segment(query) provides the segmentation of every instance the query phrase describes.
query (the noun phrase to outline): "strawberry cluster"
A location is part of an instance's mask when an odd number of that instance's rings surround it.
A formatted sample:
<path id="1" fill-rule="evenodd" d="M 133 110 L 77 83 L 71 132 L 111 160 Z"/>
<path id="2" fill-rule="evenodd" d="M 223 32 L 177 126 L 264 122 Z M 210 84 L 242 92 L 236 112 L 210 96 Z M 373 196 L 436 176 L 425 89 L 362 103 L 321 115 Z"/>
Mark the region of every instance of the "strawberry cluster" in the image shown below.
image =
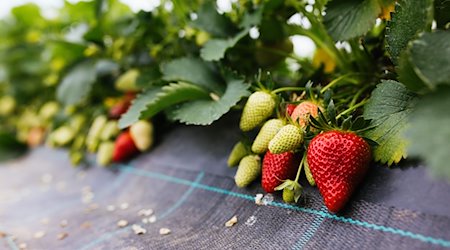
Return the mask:
<path id="1" fill-rule="evenodd" d="M 351 131 L 351 116 L 345 120 L 345 128 L 340 128 L 337 124 L 333 101 L 311 95 L 309 89 L 309 98 L 301 97 L 286 101 L 274 91 L 262 90 L 255 91 L 249 98 L 244 107 L 240 122 L 240 129 L 245 132 L 260 128 L 252 143 L 241 141 L 236 144 L 229 156 L 228 164 L 230 167 L 238 165 L 238 169 L 235 176 L 235 181 L 238 188 L 247 186 L 260 177 L 262 188 L 268 193 L 282 191 L 283 201 L 290 203 L 296 203 L 302 195 L 302 189 L 299 179 L 303 171 L 310 186 L 317 186 L 329 211 L 336 213 L 343 209 L 354 191 L 364 177 L 372 158 L 369 143 L 358 135 L 358 131 Z"/>

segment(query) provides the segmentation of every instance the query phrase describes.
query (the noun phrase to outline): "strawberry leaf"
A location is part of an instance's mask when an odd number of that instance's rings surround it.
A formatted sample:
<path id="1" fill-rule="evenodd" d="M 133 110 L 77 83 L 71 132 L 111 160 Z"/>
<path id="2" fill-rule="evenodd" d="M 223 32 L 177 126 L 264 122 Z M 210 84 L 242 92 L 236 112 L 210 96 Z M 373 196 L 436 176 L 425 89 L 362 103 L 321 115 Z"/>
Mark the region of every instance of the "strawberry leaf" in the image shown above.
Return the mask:
<path id="1" fill-rule="evenodd" d="M 224 15 L 219 14 L 216 9 L 215 2 L 213 1 L 206 1 L 199 10 L 198 17 L 192 24 L 196 27 L 204 30 L 210 33 L 215 36 L 226 37 L 234 33 L 235 28 L 230 20 Z"/>
<path id="2" fill-rule="evenodd" d="M 386 34 L 387 49 L 391 57 L 392 61 L 396 64 L 398 63 L 398 58 L 409 42 L 410 41 L 417 37 L 420 32 L 430 29 L 433 18 L 433 0 L 404 0 L 399 2 L 396 6 L 395 12 L 393 13 L 392 18 L 387 27 Z"/>
<path id="3" fill-rule="evenodd" d="M 168 112 L 169 118 L 188 124 L 201 125 L 208 125 L 212 123 L 230 110 L 230 108 L 237 104 L 241 98 L 248 96 L 250 94 L 248 90 L 249 85 L 244 83 L 242 79 L 237 79 L 232 77 L 228 77 L 227 82 L 227 88 L 224 94 L 220 97 L 218 99 L 200 100 L 185 103 L 178 107 Z"/>
<path id="4" fill-rule="evenodd" d="M 167 108 L 180 103 L 191 100 L 204 99 L 209 98 L 208 92 L 198 86 L 191 84 L 183 82 L 177 83 L 172 83 L 161 88 L 161 92 L 157 93 L 155 97 L 148 102 L 145 109 L 141 112 L 140 119 L 147 119 L 152 117 L 161 111 Z"/>
<path id="5" fill-rule="evenodd" d="M 126 113 L 122 115 L 119 121 L 119 127 L 122 129 L 128 127 L 139 120 L 140 117 L 142 112 L 146 109 L 147 105 L 147 104 L 151 103 L 155 101 L 157 97 L 157 94 L 161 92 L 161 87 L 154 87 L 156 88 L 151 88 L 146 90 L 142 93 L 137 96 L 135 100 L 133 100 L 132 104 Z"/>
<path id="6" fill-rule="evenodd" d="M 84 98 L 88 95 L 96 79 L 96 73 L 95 62 L 88 60 L 80 63 L 70 70 L 66 75 L 59 86 L 57 90 L 57 97 L 60 102 L 66 105 L 70 105 L 77 104 Z"/>
<path id="7" fill-rule="evenodd" d="M 209 64 L 199 59 L 195 58 L 186 58 L 182 58 L 176 59 L 167 63 L 162 66 L 161 70 L 163 74 L 163 79 L 167 81 L 179 81 L 188 82 L 218 93 L 222 93 L 223 87 L 221 83 L 221 79 L 213 67 Z"/>
<path id="8" fill-rule="evenodd" d="M 371 125 L 375 128 L 365 132 L 364 136 L 378 143 L 374 150 L 374 159 L 384 164 L 392 165 L 394 163 L 398 163 L 401 159 L 406 157 L 406 150 L 408 143 L 404 136 L 404 132 L 408 124 L 408 118 L 416 102 L 416 95 L 400 83 L 392 80 L 382 81 L 372 93 L 372 95 L 364 110 L 364 118 L 372 120 Z"/>
<path id="9" fill-rule="evenodd" d="M 330 2 L 327 6 L 326 14 L 324 18 L 324 23 L 333 39 L 338 41 L 347 40 L 365 34 L 375 23 L 377 17 L 381 11 L 380 3 L 376 0 L 335 0 Z"/>
<path id="10" fill-rule="evenodd" d="M 450 180 L 450 168 L 448 164 L 450 161 L 450 155 L 448 151 L 450 147 L 450 127 L 447 125 L 450 124 L 450 113 L 447 111 L 450 106 L 450 86 L 441 87 L 434 93 L 424 96 L 418 103 L 413 113 L 411 114 L 410 125 L 407 130 L 406 135 L 411 142 L 408 151 L 409 156 L 419 157 L 425 161 L 427 167 L 429 167 L 436 176 L 443 176 Z"/>
<path id="11" fill-rule="evenodd" d="M 237 42 L 248 34 L 249 29 L 245 29 L 232 38 L 226 39 L 212 39 L 207 42 L 201 50 L 200 53 L 202 58 L 207 61 L 217 61 L 223 58 L 225 54 L 226 50 L 234 46 Z"/>

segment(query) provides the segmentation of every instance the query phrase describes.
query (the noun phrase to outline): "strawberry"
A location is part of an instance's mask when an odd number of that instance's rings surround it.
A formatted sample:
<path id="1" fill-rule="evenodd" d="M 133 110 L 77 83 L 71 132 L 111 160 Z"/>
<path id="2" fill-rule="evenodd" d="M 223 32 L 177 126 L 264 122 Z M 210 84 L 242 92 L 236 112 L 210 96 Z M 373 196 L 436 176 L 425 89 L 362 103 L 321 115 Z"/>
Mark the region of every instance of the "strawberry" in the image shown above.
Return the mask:
<path id="1" fill-rule="evenodd" d="M 291 179 L 295 176 L 299 163 L 293 152 L 287 152 L 279 154 L 274 154 L 269 151 L 265 154 L 263 161 L 262 168 L 262 182 L 261 180 L 262 188 L 268 193 L 274 192 L 276 187 L 280 185 L 284 181 L 282 180 Z"/>
<path id="2" fill-rule="evenodd" d="M 268 147 L 270 141 L 284 125 L 283 121 L 279 119 L 271 119 L 264 124 L 261 129 L 254 141 L 251 148 L 254 153 L 261 154 L 267 151 Z"/>
<path id="3" fill-rule="evenodd" d="M 297 126 L 290 124 L 283 126 L 269 143 L 269 149 L 271 153 L 278 154 L 294 150 L 302 144 L 303 140 L 303 130 Z"/>
<path id="4" fill-rule="evenodd" d="M 362 180 L 366 173 L 371 159 L 371 150 L 369 144 L 359 136 L 352 132 L 336 130 L 332 130 L 318 135 L 312 139 L 307 150 L 307 161 L 312 174 L 327 207 L 329 211 L 335 213 L 341 210 L 347 202 L 357 186 Z"/>
<path id="5" fill-rule="evenodd" d="M 129 92 L 124 96 L 122 100 L 118 101 L 115 105 L 110 108 L 108 116 L 112 119 L 119 119 L 123 113 L 124 114 L 128 110 L 131 105 L 132 101 L 134 100 L 136 95 L 132 92 Z"/>
<path id="6" fill-rule="evenodd" d="M 235 176 L 235 182 L 237 186 L 241 188 L 244 187 L 248 186 L 252 182 L 260 175 L 261 170 L 261 166 L 260 157 L 257 155 L 250 155 L 246 156 L 240 161 L 238 169 Z"/>
<path id="7" fill-rule="evenodd" d="M 238 165 L 242 158 L 249 154 L 247 148 L 243 142 L 239 142 L 235 144 L 228 158 L 227 163 L 229 167 L 234 167 L 234 166 Z"/>
<path id="8" fill-rule="evenodd" d="M 275 98 L 269 93 L 260 91 L 251 94 L 243 110 L 240 122 L 240 126 L 241 130 L 245 132 L 251 130 L 257 126 L 265 120 L 272 115 L 274 109 L 276 104 Z"/>
<path id="9" fill-rule="evenodd" d="M 153 124 L 147 121 L 141 120 L 131 125 L 129 131 L 134 143 L 138 149 L 142 152 L 147 150 L 152 146 L 153 142 Z"/>
<path id="10" fill-rule="evenodd" d="M 114 148 L 115 147 L 113 142 L 107 141 L 103 142 L 99 145 L 98 153 L 97 151 L 96 163 L 100 166 L 107 166 L 111 161 L 113 156 Z"/>
<path id="11" fill-rule="evenodd" d="M 112 158 L 114 162 L 121 162 L 126 160 L 130 158 L 139 152 L 138 148 L 136 146 L 133 141 L 133 140 L 129 131 L 124 131 L 126 132 L 121 133 L 117 138 L 114 145 L 113 157 Z"/>
<path id="12" fill-rule="evenodd" d="M 291 117 L 293 121 L 298 122 L 302 128 L 306 128 L 306 127 L 309 123 L 309 117 L 310 115 L 314 117 L 315 119 L 318 115 L 318 111 L 319 109 L 323 109 L 318 105 L 310 101 L 305 101 L 297 105 L 297 106 L 294 110 L 291 115 Z"/>
<path id="13" fill-rule="evenodd" d="M 291 116 L 293 112 L 297 106 L 298 105 L 292 104 L 287 104 L 286 107 L 286 111 L 285 111 L 287 115 Z"/>

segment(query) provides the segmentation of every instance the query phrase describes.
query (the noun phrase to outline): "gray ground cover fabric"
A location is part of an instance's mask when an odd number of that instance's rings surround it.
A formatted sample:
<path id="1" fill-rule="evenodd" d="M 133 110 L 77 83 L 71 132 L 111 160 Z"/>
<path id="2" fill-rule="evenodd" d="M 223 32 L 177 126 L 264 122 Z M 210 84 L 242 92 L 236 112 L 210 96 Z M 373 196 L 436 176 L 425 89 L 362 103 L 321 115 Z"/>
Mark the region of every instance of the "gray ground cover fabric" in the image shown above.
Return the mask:
<path id="1" fill-rule="evenodd" d="M 154 150 L 141 156 L 129 163 L 118 166 L 113 170 L 96 167 L 86 170 L 71 168 L 65 151 L 40 148 L 19 159 L 0 166 L 0 232 L 7 234 L 0 239 L 0 249 L 18 249 L 20 243 L 26 243 L 29 249 L 275 249 L 450 249 L 450 185 L 443 181 L 433 180 L 424 168 L 413 163 L 392 170 L 376 165 L 372 166 L 369 175 L 348 206 L 340 215 L 328 214 L 316 188 L 305 188 L 305 195 L 298 206 L 284 204 L 278 195 L 274 195 L 274 200 L 265 205 L 256 205 L 254 201 L 255 194 L 263 192 L 258 183 L 246 189 L 237 189 L 232 178 L 236 170 L 226 167 L 227 154 L 240 135 L 236 116 L 231 115 L 210 127 L 179 126 L 162 135 Z M 145 224 L 137 213 L 141 209 L 152 208 L 157 219 L 155 223 Z M 82 202 L 82 192 L 89 189 L 95 195 L 89 205 Z M 148 231 L 142 235 L 135 235 L 130 226 L 138 223 Z M 223 224 L 235 215 L 239 218 L 238 223 L 229 229 Z M 116 223 L 122 219 L 128 220 L 129 226 L 120 229 Z M 171 230 L 170 235 L 159 235 L 159 229 L 164 227 Z M 64 240 L 58 240 L 57 235 L 64 232 L 69 234 Z M 43 183 L 42 177 L 51 174 L 51 182 Z M 40 231 L 46 232 L 42 238 L 37 239 L 33 236 Z M 64 228 L 59 225 L 61 220 L 68 220 L 68 225 Z M 116 210 L 112 212 L 106 209 L 108 205 L 116 205 Z M 125 202 L 130 206 L 123 210 L 118 207 Z"/>

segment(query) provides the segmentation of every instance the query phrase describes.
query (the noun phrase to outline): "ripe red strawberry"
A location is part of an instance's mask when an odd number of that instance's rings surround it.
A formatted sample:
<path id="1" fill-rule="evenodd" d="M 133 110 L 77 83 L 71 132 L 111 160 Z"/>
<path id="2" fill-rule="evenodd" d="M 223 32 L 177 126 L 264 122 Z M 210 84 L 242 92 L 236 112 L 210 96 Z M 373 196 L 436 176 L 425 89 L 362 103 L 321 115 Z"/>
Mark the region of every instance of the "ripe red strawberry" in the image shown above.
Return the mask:
<path id="1" fill-rule="evenodd" d="M 371 150 L 369 144 L 363 139 L 354 133 L 345 131 L 333 130 L 318 135 L 310 142 L 307 153 L 307 161 L 312 174 L 327 207 L 329 211 L 335 213 L 341 210 L 347 202 L 357 186 L 362 180 L 366 173 L 371 159 Z"/>
<path id="2" fill-rule="evenodd" d="M 114 162 L 122 162 L 130 158 L 139 152 L 139 151 L 134 142 L 129 131 L 125 131 L 118 136 L 115 142 L 113 154 L 113 158 L 112 158 Z"/>
<path id="3" fill-rule="evenodd" d="M 291 116 L 293 112 L 297 106 L 298 105 L 292 104 L 287 104 L 286 109 L 286 114 L 290 116 Z"/>
<path id="4" fill-rule="evenodd" d="M 302 128 L 305 128 L 309 123 L 309 116 L 314 116 L 312 117 L 317 118 L 318 114 L 318 109 L 322 109 L 319 105 L 314 103 L 310 101 L 305 101 L 299 104 L 298 104 L 294 110 L 291 115 L 292 120 L 299 123 Z"/>
<path id="5" fill-rule="evenodd" d="M 295 176 L 297 169 L 299 165 L 299 161 L 293 152 L 287 152 L 279 154 L 274 154 L 267 150 L 263 160 L 262 173 L 262 181 L 261 183 L 264 190 L 268 193 L 274 192 L 276 187 L 283 183 L 283 181 L 287 179 L 291 179 Z"/>
<path id="6" fill-rule="evenodd" d="M 123 113 L 124 114 L 128 110 L 131 105 L 132 100 L 134 100 L 136 95 L 134 93 L 130 92 L 123 97 L 123 99 L 118 102 L 113 106 L 110 108 L 109 113 L 109 118 L 114 119 L 119 119 Z"/>

